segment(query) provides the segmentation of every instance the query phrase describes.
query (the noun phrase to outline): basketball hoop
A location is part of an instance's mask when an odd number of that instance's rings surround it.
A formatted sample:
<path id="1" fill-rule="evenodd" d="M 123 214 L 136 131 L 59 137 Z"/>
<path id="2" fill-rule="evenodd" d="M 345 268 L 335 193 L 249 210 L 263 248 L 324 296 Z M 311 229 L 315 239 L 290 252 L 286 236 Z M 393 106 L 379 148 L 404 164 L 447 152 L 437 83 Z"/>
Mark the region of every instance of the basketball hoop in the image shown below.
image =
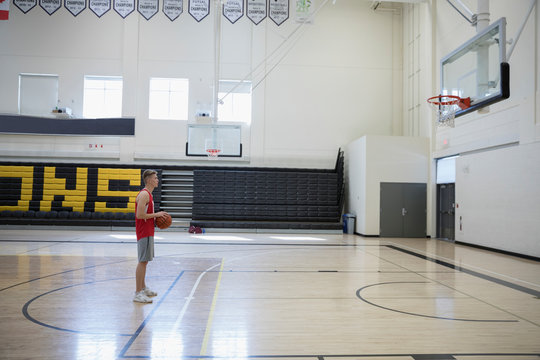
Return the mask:
<path id="1" fill-rule="evenodd" d="M 439 96 L 434 96 L 427 99 L 433 109 L 437 111 L 437 127 L 454 127 L 454 121 L 456 112 L 461 109 L 465 109 L 470 107 L 470 98 L 462 98 L 458 96 L 454 95 L 437 95 Z"/>
<path id="2" fill-rule="evenodd" d="M 206 149 L 207 154 L 209 159 L 216 159 L 221 151 L 220 149 Z"/>

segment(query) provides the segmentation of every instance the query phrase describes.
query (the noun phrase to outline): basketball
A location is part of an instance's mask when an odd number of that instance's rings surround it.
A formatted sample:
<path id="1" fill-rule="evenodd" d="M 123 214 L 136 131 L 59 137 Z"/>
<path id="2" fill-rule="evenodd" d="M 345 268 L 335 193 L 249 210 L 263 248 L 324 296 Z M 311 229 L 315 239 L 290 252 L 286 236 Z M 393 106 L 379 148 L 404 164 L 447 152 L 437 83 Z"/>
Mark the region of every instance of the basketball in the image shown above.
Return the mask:
<path id="1" fill-rule="evenodd" d="M 172 220 L 171 216 L 167 213 L 165 215 L 156 218 L 156 224 L 158 228 L 162 229 L 166 229 L 171 226 Z"/>

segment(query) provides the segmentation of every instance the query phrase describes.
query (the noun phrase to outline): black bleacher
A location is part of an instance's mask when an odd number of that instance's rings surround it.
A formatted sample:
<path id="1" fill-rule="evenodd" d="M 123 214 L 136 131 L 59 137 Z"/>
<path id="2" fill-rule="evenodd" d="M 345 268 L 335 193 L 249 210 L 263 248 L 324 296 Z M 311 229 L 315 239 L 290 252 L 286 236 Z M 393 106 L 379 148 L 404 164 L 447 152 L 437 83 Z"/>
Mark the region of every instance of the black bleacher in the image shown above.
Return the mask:
<path id="1" fill-rule="evenodd" d="M 165 166 L 157 170 L 160 177 L 163 168 L 170 170 L 194 170 L 192 225 L 208 228 L 295 229 L 341 229 L 341 213 L 343 205 L 343 153 L 340 149 L 334 169 L 315 169 L 192 167 Z M 109 171 L 113 169 L 140 172 L 147 166 L 49 163 L 0 163 L 0 225 L 124 226 L 134 227 L 134 211 L 127 209 L 130 192 L 138 192 L 143 184 L 138 174 L 136 184 L 128 181 L 125 176 L 111 177 L 104 188 L 99 186 L 98 177 L 99 171 Z M 43 184 L 58 183 L 61 194 L 48 201 L 44 198 L 52 193 Z M 155 208 L 159 210 L 161 199 L 161 183 L 153 193 Z M 79 178 L 76 169 L 83 169 L 87 177 Z M 76 191 L 68 201 L 65 190 Z M 44 172 L 45 167 L 55 167 L 54 171 Z M 85 185 L 79 190 L 81 183 Z"/>
<path id="2" fill-rule="evenodd" d="M 141 173 L 145 169 L 128 165 L 109 165 L 87 164 L 2 162 L 0 166 L 0 225 L 36 225 L 133 227 L 135 222 L 135 212 L 127 207 L 131 200 L 143 186 Z M 153 194 L 155 207 L 159 209 L 161 198 L 161 183 Z M 118 171 L 118 176 L 114 175 L 100 182 L 99 177 L 100 172 L 107 173 L 111 171 Z M 160 177 L 162 169 L 156 169 Z M 128 175 L 122 171 L 129 171 Z"/>
<path id="3" fill-rule="evenodd" d="M 343 153 L 340 149 L 334 170 L 309 169 L 215 169 L 194 170 L 193 212 L 191 225 L 209 228 L 310 229 L 341 229 L 340 220 L 343 202 Z"/>

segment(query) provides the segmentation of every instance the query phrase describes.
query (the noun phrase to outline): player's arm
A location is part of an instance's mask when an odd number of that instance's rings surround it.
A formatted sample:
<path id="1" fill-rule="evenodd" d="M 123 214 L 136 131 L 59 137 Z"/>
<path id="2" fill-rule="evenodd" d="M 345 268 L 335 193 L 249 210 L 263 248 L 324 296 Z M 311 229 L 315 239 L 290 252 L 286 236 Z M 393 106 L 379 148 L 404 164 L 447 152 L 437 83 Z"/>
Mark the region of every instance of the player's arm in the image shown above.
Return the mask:
<path id="1" fill-rule="evenodd" d="M 148 193 L 145 191 L 139 194 L 138 197 L 137 203 L 138 203 L 136 215 L 137 220 L 138 219 L 144 219 L 144 220 L 152 218 L 156 218 L 164 215 L 166 213 L 162 211 L 155 213 L 150 214 L 146 213 L 146 207 L 149 202 L 149 197 Z"/>

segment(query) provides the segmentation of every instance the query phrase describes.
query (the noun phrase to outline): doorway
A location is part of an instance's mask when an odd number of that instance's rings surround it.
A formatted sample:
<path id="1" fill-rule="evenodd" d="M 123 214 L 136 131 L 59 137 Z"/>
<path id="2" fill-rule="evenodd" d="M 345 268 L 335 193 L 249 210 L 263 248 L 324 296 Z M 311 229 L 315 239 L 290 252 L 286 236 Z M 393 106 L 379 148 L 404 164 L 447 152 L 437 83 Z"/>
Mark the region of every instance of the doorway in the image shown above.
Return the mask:
<path id="1" fill-rule="evenodd" d="M 450 183 L 448 184 L 437 184 L 437 207 L 438 211 L 437 222 L 437 237 L 442 239 L 455 240 L 455 183 Z"/>
<path id="2" fill-rule="evenodd" d="M 426 237 L 426 209 L 427 185 L 424 183 L 384 183 L 380 182 L 380 236 L 385 237 Z"/>

